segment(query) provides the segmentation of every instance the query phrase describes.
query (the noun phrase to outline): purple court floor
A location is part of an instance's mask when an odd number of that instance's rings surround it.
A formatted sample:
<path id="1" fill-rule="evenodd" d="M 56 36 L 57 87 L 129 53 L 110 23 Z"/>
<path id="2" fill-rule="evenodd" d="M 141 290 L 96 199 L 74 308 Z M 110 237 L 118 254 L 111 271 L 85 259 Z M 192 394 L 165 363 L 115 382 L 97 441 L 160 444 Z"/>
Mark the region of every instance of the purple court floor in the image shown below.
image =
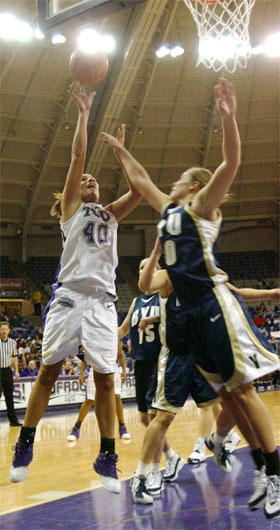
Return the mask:
<path id="1" fill-rule="evenodd" d="M 253 487 L 253 467 L 248 447 L 236 451 L 231 457 L 233 468 L 231 473 L 225 474 L 217 468 L 212 458 L 208 458 L 205 462 L 198 466 L 185 465 L 175 483 L 167 484 L 161 495 L 155 500 L 153 505 L 140 505 L 133 503 L 129 488 L 129 481 L 122 482 L 122 491 L 120 495 L 111 494 L 102 488 L 92 490 L 1 516 L 0 525 L 2 530 L 28 530 L 53 529 L 81 530 L 118 528 L 123 530 L 146 529 L 160 529 L 179 530 L 183 529 L 216 530 L 222 529 L 233 530 L 245 530 L 280 529 L 280 519 L 268 520 L 264 517 L 262 508 L 251 513 L 246 506 Z"/>

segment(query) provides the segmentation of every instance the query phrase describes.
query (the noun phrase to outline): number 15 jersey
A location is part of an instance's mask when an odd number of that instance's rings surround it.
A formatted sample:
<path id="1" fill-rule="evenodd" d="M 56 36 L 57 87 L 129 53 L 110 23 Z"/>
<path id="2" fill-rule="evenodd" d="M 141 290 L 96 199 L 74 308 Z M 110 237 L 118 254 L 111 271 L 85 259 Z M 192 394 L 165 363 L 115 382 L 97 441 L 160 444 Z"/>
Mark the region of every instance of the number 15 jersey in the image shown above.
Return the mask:
<path id="1" fill-rule="evenodd" d="M 91 289 L 95 288 L 106 292 L 116 296 L 115 277 L 115 273 L 118 262 L 117 253 L 117 230 L 118 224 L 114 216 L 104 208 L 101 204 L 93 203 L 82 203 L 73 216 L 64 223 L 60 222 L 63 240 L 63 250 L 60 262 L 60 267 L 57 281 L 64 286 L 82 293 L 90 293 Z"/>
<path id="2" fill-rule="evenodd" d="M 149 295 L 143 294 L 135 299 L 135 303 L 131 314 L 130 323 L 130 328 L 131 348 L 133 356 L 137 361 L 148 361 L 150 362 L 157 361 L 161 347 L 159 335 L 159 321 L 155 323 L 148 325 L 145 330 L 139 330 L 138 325 L 141 319 L 154 316 L 159 317 L 160 312 L 159 305 L 159 294 L 158 292 L 153 295 Z"/>

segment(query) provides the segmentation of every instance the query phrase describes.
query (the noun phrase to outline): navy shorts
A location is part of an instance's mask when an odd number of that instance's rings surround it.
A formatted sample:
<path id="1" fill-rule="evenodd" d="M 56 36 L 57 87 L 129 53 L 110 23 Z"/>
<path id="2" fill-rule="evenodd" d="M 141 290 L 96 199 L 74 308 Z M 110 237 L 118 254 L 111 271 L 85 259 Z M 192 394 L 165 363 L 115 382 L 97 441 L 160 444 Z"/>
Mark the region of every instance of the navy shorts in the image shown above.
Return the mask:
<path id="1" fill-rule="evenodd" d="M 153 407 L 175 413 L 179 412 L 190 395 L 193 399 L 198 407 L 203 407 L 213 405 L 219 401 L 219 397 L 206 380 L 198 371 L 195 364 L 195 359 L 191 352 L 183 355 L 176 353 L 170 352 L 167 347 L 163 347 L 160 354 L 158 373 L 158 382 L 156 394 L 153 403 Z"/>
<path id="2" fill-rule="evenodd" d="M 272 345 L 265 339 L 250 317 L 241 297 L 222 283 L 211 290 L 207 298 L 196 308 L 187 312 L 184 316 L 184 324 L 182 329 L 186 339 L 189 343 L 199 370 L 217 392 L 224 386 L 230 392 L 243 384 L 250 382 L 278 369 L 280 365 L 279 360 Z"/>
<path id="3" fill-rule="evenodd" d="M 152 407 L 152 403 L 155 393 L 157 385 L 157 361 L 143 361 L 135 360 L 134 370 L 136 386 L 136 401 L 139 412 L 148 413 Z"/>

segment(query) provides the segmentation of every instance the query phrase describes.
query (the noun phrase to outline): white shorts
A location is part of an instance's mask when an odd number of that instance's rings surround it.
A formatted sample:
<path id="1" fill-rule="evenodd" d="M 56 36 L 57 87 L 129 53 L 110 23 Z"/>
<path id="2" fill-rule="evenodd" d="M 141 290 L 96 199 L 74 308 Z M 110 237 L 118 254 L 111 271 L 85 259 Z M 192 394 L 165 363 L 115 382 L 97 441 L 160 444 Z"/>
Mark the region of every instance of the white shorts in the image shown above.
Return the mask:
<path id="1" fill-rule="evenodd" d="M 43 364 L 48 365 L 56 364 L 68 356 L 75 355 L 82 343 L 85 353 L 85 361 L 92 366 L 97 373 L 115 373 L 116 365 L 118 341 L 118 331 L 117 314 L 114 302 L 110 296 L 104 293 L 93 296 L 76 292 L 61 286 L 55 291 L 55 295 L 50 304 L 46 319 L 43 337 L 42 350 Z"/>
<path id="2" fill-rule="evenodd" d="M 91 368 L 86 382 L 86 399 L 88 399 L 94 401 L 95 399 L 95 391 L 96 389 L 93 376 L 93 368 Z M 121 394 L 121 375 L 118 368 L 117 369 L 114 375 L 114 380 L 115 392 L 116 396 Z"/>

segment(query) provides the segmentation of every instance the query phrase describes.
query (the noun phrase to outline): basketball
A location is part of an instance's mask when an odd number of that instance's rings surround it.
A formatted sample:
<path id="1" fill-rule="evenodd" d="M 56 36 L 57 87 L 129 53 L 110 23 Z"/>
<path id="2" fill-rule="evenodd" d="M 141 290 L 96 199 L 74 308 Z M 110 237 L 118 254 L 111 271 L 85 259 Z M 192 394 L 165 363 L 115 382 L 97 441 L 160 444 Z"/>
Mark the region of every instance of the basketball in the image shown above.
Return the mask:
<path id="1" fill-rule="evenodd" d="M 90 54 L 82 52 L 81 50 L 77 49 L 71 54 L 70 61 L 70 69 L 73 77 L 77 80 L 83 85 L 88 86 L 95 84 L 97 84 L 103 80 L 107 73 L 108 69 L 108 60 L 104 52 L 100 50 Z"/>

